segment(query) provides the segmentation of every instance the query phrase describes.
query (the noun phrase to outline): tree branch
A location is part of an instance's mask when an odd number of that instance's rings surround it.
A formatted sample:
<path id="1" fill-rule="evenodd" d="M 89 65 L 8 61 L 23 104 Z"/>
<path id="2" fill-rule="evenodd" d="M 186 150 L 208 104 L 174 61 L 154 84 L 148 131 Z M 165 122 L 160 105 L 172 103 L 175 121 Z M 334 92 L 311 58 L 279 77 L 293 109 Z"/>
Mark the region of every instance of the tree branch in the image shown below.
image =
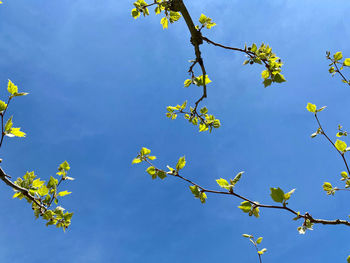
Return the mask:
<path id="1" fill-rule="evenodd" d="M 7 185 L 20 192 L 26 197 L 33 202 L 45 212 L 47 209 L 47 207 L 41 204 L 41 202 L 36 198 L 29 193 L 28 189 L 23 188 L 15 184 L 10 180 L 8 178 L 9 176 L 5 173 L 1 167 L 0 168 L 0 179 L 7 184 Z"/>

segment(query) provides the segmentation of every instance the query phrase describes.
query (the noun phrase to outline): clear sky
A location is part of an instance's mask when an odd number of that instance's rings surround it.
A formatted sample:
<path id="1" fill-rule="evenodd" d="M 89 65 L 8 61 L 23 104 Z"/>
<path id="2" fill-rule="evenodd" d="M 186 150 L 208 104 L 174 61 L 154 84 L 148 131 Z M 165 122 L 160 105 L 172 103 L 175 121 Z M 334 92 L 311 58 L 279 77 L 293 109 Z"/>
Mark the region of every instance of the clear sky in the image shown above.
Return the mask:
<path id="1" fill-rule="evenodd" d="M 340 192 L 331 198 L 322 189 L 323 181 L 341 186 L 339 174 L 345 167 L 338 155 L 322 137 L 311 139 L 310 135 L 317 127 L 312 115 L 304 109 L 308 101 L 329 108 L 319 115 L 325 128 L 334 139 L 338 123 L 350 130 L 349 111 L 350 88 L 342 84 L 338 76 L 331 79 L 325 54 L 327 50 L 334 52 L 341 50 L 345 56 L 350 57 L 349 0 L 226 1 L 185 1 L 195 21 L 203 13 L 213 18 L 218 25 L 204 34 L 217 42 L 238 47 L 253 43 L 268 43 L 285 64 L 283 70 L 288 82 L 263 89 L 259 66 L 242 66 L 244 55 L 203 45 L 203 56 L 212 82 L 208 87 L 208 98 L 205 102 L 211 112 L 221 120 L 222 127 L 211 134 L 200 132 L 181 118 L 171 121 L 165 118 L 165 106 L 193 100 L 201 93 L 197 87 L 183 88 L 183 81 L 187 78 L 188 60 L 193 59 L 193 52 L 186 26 L 183 20 L 163 30 L 156 15 L 135 21 L 131 16 L 132 1 L 4 0 L 0 8 L 0 94 L 4 99 L 8 78 L 31 95 L 15 100 L 10 109 L 15 123 L 27 133 L 26 139 L 7 138 L 2 148 L 3 168 L 15 178 L 33 169 L 41 179 L 55 174 L 58 164 L 67 159 L 71 166 L 70 175 L 77 180 L 62 187 L 74 193 L 64 199 L 62 205 L 74 214 L 71 227 L 66 233 L 53 227 L 46 227 L 41 219 L 35 220 L 32 211 L 24 201 L 11 199 L 13 191 L 0 183 L 1 214 L 0 219 L 0 262 L 115 262 L 126 263 L 259 262 L 251 243 L 240 235 L 246 233 L 265 237 L 261 245 L 269 250 L 263 257 L 263 262 L 344 262 L 350 253 L 349 227 L 315 225 L 315 230 L 302 235 L 296 231 L 302 221 L 292 221 L 292 215 L 286 212 L 262 209 L 260 219 L 249 217 L 238 209 L 239 199 L 209 195 L 205 205 L 194 199 L 186 184 L 174 178 L 152 181 L 143 165 L 131 166 L 131 161 L 142 146 L 149 147 L 158 158 L 157 166 L 174 165 L 180 156 L 186 155 L 187 164 L 182 174 L 208 188 L 219 189 L 214 180 L 222 177 L 228 179 L 240 171 L 246 172 L 235 190 L 254 200 L 272 204 L 269 187 L 280 187 L 285 190 L 297 189 L 290 202 L 293 209 L 324 219 L 347 218 L 349 201 L 348 192 Z"/>

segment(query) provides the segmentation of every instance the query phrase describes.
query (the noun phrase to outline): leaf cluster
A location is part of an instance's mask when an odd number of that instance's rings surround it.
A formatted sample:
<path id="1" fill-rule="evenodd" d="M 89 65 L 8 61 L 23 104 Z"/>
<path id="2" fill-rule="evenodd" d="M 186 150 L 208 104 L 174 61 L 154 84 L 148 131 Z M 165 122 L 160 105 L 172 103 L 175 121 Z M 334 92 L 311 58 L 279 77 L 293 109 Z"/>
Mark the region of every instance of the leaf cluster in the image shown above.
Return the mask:
<path id="1" fill-rule="evenodd" d="M 254 42 L 251 46 L 247 47 L 245 46 L 246 55 L 248 59 L 244 61 L 243 65 L 256 63 L 259 64 L 264 64 L 266 68 L 265 70 L 261 72 L 261 75 L 264 80 L 263 81 L 264 87 L 268 87 L 273 83 L 281 83 L 287 81 L 281 73 L 281 68 L 283 64 L 280 58 L 276 56 L 276 54 L 272 52 L 272 48 L 262 43 L 259 48 L 257 46 Z"/>
<path id="2" fill-rule="evenodd" d="M 58 188 L 61 182 L 67 180 L 74 180 L 74 178 L 67 176 L 67 173 L 70 168 L 68 163 L 65 160 L 58 168 L 57 176 L 60 176 L 60 180 L 56 179 L 55 177 L 51 176 L 48 182 L 46 182 L 37 177 L 33 172 L 28 172 L 21 178 L 17 178 L 14 184 L 27 191 L 37 202 L 35 202 L 22 191 L 16 190 L 12 198 L 25 199 L 32 204 L 32 208 L 34 211 L 35 218 L 41 217 L 47 221 L 46 225 L 56 225 L 57 228 L 62 228 L 64 231 L 70 224 L 73 213 L 65 212 L 64 208 L 60 206 L 57 206 L 51 209 L 52 203 L 58 205 L 59 198 L 71 194 L 71 193 L 66 190 L 58 192 Z"/>

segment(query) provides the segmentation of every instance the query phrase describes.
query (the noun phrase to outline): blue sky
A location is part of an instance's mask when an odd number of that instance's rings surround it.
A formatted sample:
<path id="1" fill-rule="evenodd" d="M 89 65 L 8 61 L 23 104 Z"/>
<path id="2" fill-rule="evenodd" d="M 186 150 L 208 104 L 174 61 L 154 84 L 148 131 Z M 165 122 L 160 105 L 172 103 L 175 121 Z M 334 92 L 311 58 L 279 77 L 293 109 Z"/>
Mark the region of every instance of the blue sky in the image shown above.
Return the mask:
<path id="1" fill-rule="evenodd" d="M 185 24 L 182 20 L 164 31 L 155 15 L 135 21 L 130 15 L 133 1 L 72 1 L 12 0 L 4 2 L 0 9 L 0 76 L 1 96 L 5 97 L 8 78 L 31 95 L 16 99 L 9 111 L 14 115 L 14 123 L 27 133 L 26 139 L 7 139 L 2 149 L 3 168 L 15 178 L 33 170 L 43 179 L 55 174 L 58 164 L 66 159 L 71 165 L 71 176 L 77 180 L 62 187 L 74 193 L 65 199 L 62 205 L 74 214 L 71 228 L 65 233 L 34 219 L 32 211 L 24 201 L 11 200 L 12 190 L 0 183 L 1 214 L 0 219 L 0 262 L 61 262 L 119 262 L 123 263 L 150 262 L 258 262 L 254 247 L 240 235 L 246 233 L 264 237 L 262 246 L 268 249 L 262 262 L 344 262 L 350 251 L 348 239 L 350 229 L 343 226 L 316 226 L 314 231 L 300 236 L 296 229 L 302 222 L 291 221 L 292 216 L 284 211 L 262 210 L 260 219 L 249 217 L 238 209 L 239 199 L 209 195 L 205 206 L 192 197 L 187 185 L 173 178 L 153 182 L 145 172 L 145 166 L 131 166 L 131 161 L 142 146 L 149 147 L 158 158 L 157 165 L 174 165 L 180 156 L 186 155 L 187 163 L 182 175 L 210 188 L 217 189 L 215 178 L 232 178 L 239 171 L 246 171 L 237 188 L 238 192 L 260 202 L 272 203 L 268 187 L 280 187 L 286 190 L 298 188 L 289 204 L 294 210 L 308 211 L 316 218 L 348 218 L 348 193 L 341 192 L 330 198 L 320 189 L 325 180 L 340 186 L 339 175 L 345 165 L 323 137 L 311 139 L 309 135 L 317 128 L 314 119 L 305 109 L 307 102 L 329 107 L 319 116 L 326 130 L 334 137 L 338 123 L 349 129 L 348 106 L 350 91 L 337 77 L 329 77 L 325 51 L 341 51 L 350 58 L 349 0 L 332 1 L 257 1 L 185 1 L 195 20 L 203 13 L 213 18 L 218 25 L 205 35 L 217 42 L 238 47 L 253 43 L 268 43 L 284 62 L 284 73 L 288 82 L 263 89 L 260 74 L 262 68 L 255 66 L 241 66 L 245 56 L 203 44 L 202 50 L 208 73 L 213 82 L 208 87 L 208 98 L 205 102 L 211 112 L 221 120 L 223 126 L 211 134 L 199 133 L 183 119 L 172 121 L 165 118 L 165 106 L 193 100 L 201 93 L 196 87 L 182 88 L 193 52 Z"/>

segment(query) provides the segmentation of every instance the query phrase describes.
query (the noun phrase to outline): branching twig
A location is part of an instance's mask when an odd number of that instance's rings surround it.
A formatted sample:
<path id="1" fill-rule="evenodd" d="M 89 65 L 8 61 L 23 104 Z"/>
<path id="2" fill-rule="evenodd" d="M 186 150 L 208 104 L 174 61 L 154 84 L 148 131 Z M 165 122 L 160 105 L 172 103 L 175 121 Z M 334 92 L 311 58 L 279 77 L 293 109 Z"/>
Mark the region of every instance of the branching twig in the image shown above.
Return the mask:
<path id="1" fill-rule="evenodd" d="M 336 150 L 340 155 L 342 158 L 348 172 L 348 174 L 350 174 L 350 170 L 346 159 L 343 152 L 339 151 L 333 142 L 328 136 L 325 132 L 317 116 L 317 114 L 314 115 L 317 122 L 320 130 L 321 130 L 321 134 L 325 136 L 325 137 L 331 144 Z"/>
<path id="2" fill-rule="evenodd" d="M 341 225 L 341 224 L 345 225 L 350 226 L 350 222 L 345 220 L 336 219 L 334 220 L 317 219 L 313 218 L 307 211 L 305 214 L 301 214 L 298 212 L 290 208 L 285 205 L 281 206 L 275 205 L 271 205 L 261 204 L 255 201 L 253 201 L 243 196 L 232 191 L 220 191 L 212 190 L 205 188 L 194 182 L 182 176 L 177 172 L 174 169 L 173 173 L 168 172 L 167 174 L 173 175 L 175 177 L 179 178 L 184 181 L 188 182 L 190 184 L 199 188 L 201 192 L 206 193 L 218 194 L 235 196 L 236 197 L 242 200 L 247 201 L 254 207 L 265 208 L 277 209 L 289 211 L 291 213 L 295 215 L 299 218 L 303 218 L 304 220 L 308 220 L 312 223 L 315 223 L 327 225 Z M 160 169 L 159 169 L 152 164 L 147 158 L 142 159 L 159 171 L 164 171 Z"/>

